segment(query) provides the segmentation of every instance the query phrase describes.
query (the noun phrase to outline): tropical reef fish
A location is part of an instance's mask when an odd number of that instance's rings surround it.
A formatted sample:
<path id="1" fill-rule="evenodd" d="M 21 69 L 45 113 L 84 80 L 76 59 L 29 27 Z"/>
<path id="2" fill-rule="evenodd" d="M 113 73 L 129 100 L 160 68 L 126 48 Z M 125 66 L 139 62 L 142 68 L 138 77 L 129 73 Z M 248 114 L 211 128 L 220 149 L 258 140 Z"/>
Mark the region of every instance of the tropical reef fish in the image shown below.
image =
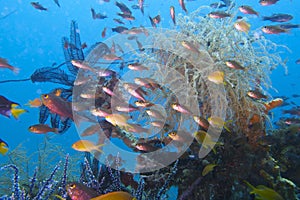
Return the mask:
<path id="1" fill-rule="evenodd" d="M 143 15 L 144 15 L 144 0 L 138 0 L 138 5 Z"/>
<path id="2" fill-rule="evenodd" d="M 107 18 L 107 16 L 103 14 L 99 13 L 96 13 L 94 9 L 92 8 L 91 7 L 92 18 L 95 19 L 103 19 Z"/>
<path id="3" fill-rule="evenodd" d="M 296 24 L 286 23 L 285 24 L 281 24 L 277 25 L 281 28 L 286 29 L 296 28 L 300 28 L 300 24 Z"/>
<path id="4" fill-rule="evenodd" d="M 40 98 L 36 98 L 33 100 L 29 100 L 29 101 L 26 105 L 30 106 L 31 107 L 37 108 L 41 106 L 42 104 L 42 102 Z"/>
<path id="5" fill-rule="evenodd" d="M 255 99 L 267 99 L 267 96 L 261 93 L 260 91 L 256 90 L 251 90 L 247 92 L 247 95 L 252 98 Z"/>
<path id="6" fill-rule="evenodd" d="M 288 14 L 284 14 L 278 13 L 280 14 L 274 14 L 270 16 L 265 16 L 261 19 L 264 20 L 268 20 L 274 22 L 285 22 L 289 21 L 293 19 L 293 16 Z"/>
<path id="7" fill-rule="evenodd" d="M 229 67 L 233 69 L 242 70 L 246 69 L 241 65 L 241 64 L 236 61 L 232 60 L 229 60 L 224 63 Z"/>
<path id="8" fill-rule="evenodd" d="M 35 124 L 37 125 L 33 125 L 28 128 L 29 131 L 33 133 L 42 134 L 44 134 L 50 132 L 58 133 L 58 129 L 56 128 L 49 127 L 49 125 L 45 124 Z"/>
<path id="9" fill-rule="evenodd" d="M 174 6 L 170 6 L 170 15 L 174 25 L 176 25 L 175 11 L 175 10 Z"/>
<path id="10" fill-rule="evenodd" d="M 130 9 L 124 4 L 121 2 L 117 2 L 116 0 L 115 4 L 118 8 L 119 6 L 119 8 L 124 14 L 131 15 L 132 13 Z"/>
<path id="11" fill-rule="evenodd" d="M 220 84 L 224 83 L 224 72 L 220 71 L 215 71 L 208 75 L 208 80 L 216 84 Z"/>
<path id="12" fill-rule="evenodd" d="M 216 3 L 211 3 L 209 6 L 212 8 L 222 8 L 226 7 L 226 5 L 220 2 L 214 2 Z"/>
<path id="13" fill-rule="evenodd" d="M 101 37 L 104 38 L 106 36 L 106 32 L 107 28 L 105 27 L 104 27 L 101 33 Z"/>
<path id="14" fill-rule="evenodd" d="M 202 145 L 204 148 L 208 149 L 212 149 L 215 154 L 216 152 L 216 151 L 214 147 L 217 145 L 223 145 L 223 143 L 219 142 L 215 142 L 211 136 L 205 131 L 201 130 L 200 130 L 196 132 L 195 131 L 194 136 L 198 143 Z"/>
<path id="15" fill-rule="evenodd" d="M 15 108 L 20 105 L 19 104 L 12 101 L 11 101 L 5 97 L 1 95 L 0 96 L 0 114 L 5 116 L 9 118 L 11 115 L 16 119 L 18 119 L 20 115 L 28 111 L 25 111 L 27 110 Z"/>
<path id="16" fill-rule="evenodd" d="M 250 24 L 245 21 L 241 20 L 238 21 L 234 23 L 234 27 L 238 30 L 242 32 L 244 32 L 248 33 L 251 26 Z"/>
<path id="17" fill-rule="evenodd" d="M 282 28 L 279 26 L 273 25 L 269 25 L 271 26 L 264 26 L 262 29 L 263 32 L 269 34 L 276 34 L 285 33 L 289 33 L 289 30 Z"/>
<path id="18" fill-rule="evenodd" d="M 215 12 L 211 12 L 207 15 L 211 18 L 218 19 L 226 18 L 227 17 L 231 17 L 231 15 L 223 11 L 213 11 Z"/>
<path id="19" fill-rule="evenodd" d="M 179 3 L 182 9 L 187 13 L 188 12 L 185 6 L 184 0 L 179 0 Z"/>
<path id="20" fill-rule="evenodd" d="M 126 192 L 120 191 L 115 191 L 117 192 L 112 192 L 98 196 L 98 197 L 92 198 L 89 200 L 136 200 L 136 198 L 135 198 L 130 194 Z"/>
<path id="21" fill-rule="evenodd" d="M 280 0 L 261 0 L 259 1 L 260 5 L 265 6 L 273 5 L 274 4 L 278 2 Z"/>
<path id="22" fill-rule="evenodd" d="M 127 121 L 130 117 L 129 116 L 115 113 L 111 114 L 105 117 L 106 121 L 107 121 L 113 125 L 116 126 L 121 126 L 119 127 L 126 126 L 128 125 Z"/>
<path id="23" fill-rule="evenodd" d="M 212 116 L 208 118 L 208 121 L 210 125 L 216 128 L 221 129 L 224 127 L 228 132 L 231 132 L 227 126 L 226 127 L 226 122 L 220 117 L 216 116 Z"/>
<path id="24" fill-rule="evenodd" d="M 47 11 L 47 8 L 43 7 L 39 2 L 31 2 L 31 4 L 35 9 Z"/>
<path id="25" fill-rule="evenodd" d="M 88 140 L 80 140 L 72 144 L 72 148 L 77 151 L 84 152 L 89 152 L 91 153 L 93 151 L 97 151 L 101 153 L 102 153 L 101 147 L 105 144 L 100 144 L 96 145 L 91 142 Z"/>
<path id="26" fill-rule="evenodd" d="M 209 126 L 209 122 L 204 118 L 200 116 L 195 116 L 197 115 L 193 116 L 194 121 L 202 127 L 203 129 L 208 130 Z"/>
<path id="27" fill-rule="evenodd" d="M 204 176 L 208 174 L 209 172 L 213 171 L 213 170 L 215 166 L 216 168 L 217 164 L 209 164 L 205 166 L 202 172 L 202 176 Z"/>
<path id="28" fill-rule="evenodd" d="M 58 0 L 54 0 L 55 4 L 59 7 L 60 7 L 59 1 Z"/>
<path id="29" fill-rule="evenodd" d="M 181 44 L 183 47 L 191 51 L 196 53 L 200 53 L 200 52 L 196 46 L 190 42 L 186 41 L 182 41 Z"/>
<path id="30" fill-rule="evenodd" d="M 72 183 L 67 184 L 66 189 L 67 192 L 69 197 L 73 200 L 85 200 L 93 198 L 98 196 L 98 193 L 94 190 L 80 183 L 74 182 L 70 182 Z"/>
<path id="31" fill-rule="evenodd" d="M 11 70 L 16 74 L 18 74 L 20 70 L 20 69 L 13 66 L 8 63 L 6 59 L 0 57 L 0 68 L 6 68 Z"/>
<path id="32" fill-rule="evenodd" d="M 50 94 L 45 94 L 41 95 L 42 103 L 53 113 L 57 114 L 62 117 L 69 118 L 73 119 L 72 109 L 71 102 L 69 102 L 62 98 L 52 93 L 48 93 Z"/>
<path id="33" fill-rule="evenodd" d="M 265 200 L 284 200 L 282 196 L 272 189 L 267 187 L 263 185 L 259 185 L 256 187 L 255 187 L 248 182 L 246 181 L 244 181 L 251 190 L 250 194 L 255 194 L 256 196 L 255 200 L 256 199 Z"/>
<path id="34" fill-rule="evenodd" d="M 9 149 L 8 150 L 9 146 L 8 145 L 4 140 L 0 139 L 0 153 L 3 155 L 5 155 Z"/>
<path id="35" fill-rule="evenodd" d="M 251 7 L 246 5 L 243 5 L 239 7 L 240 12 L 241 12 L 245 14 L 250 14 L 254 15 L 259 16 L 259 13 L 256 11 Z"/>
<path id="36" fill-rule="evenodd" d="M 184 106 L 179 104 L 180 103 L 173 103 L 171 106 L 173 109 L 181 113 L 191 115 L 192 113 L 189 109 Z"/>

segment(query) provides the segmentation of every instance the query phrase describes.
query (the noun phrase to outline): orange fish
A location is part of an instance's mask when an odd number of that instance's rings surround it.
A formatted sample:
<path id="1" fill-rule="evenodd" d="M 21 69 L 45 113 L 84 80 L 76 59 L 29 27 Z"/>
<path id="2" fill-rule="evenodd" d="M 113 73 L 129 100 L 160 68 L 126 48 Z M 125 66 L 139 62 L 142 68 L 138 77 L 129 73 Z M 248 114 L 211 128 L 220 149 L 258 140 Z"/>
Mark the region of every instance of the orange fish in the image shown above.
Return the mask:
<path id="1" fill-rule="evenodd" d="M 117 191 L 115 192 L 111 192 L 103 195 L 97 196 L 99 197 L 92 198 L 89 200 L 136 200 L 136 198 L 135 198 L 130 194 L 126 192 L 121 191 Z"/>
<path id="2" fill-rule="evenodd" d="M 49 127 L 47 124 L 35 124 L 37 125 L 33 125 L 28 128 L 29 131 L 33 133 L 42 134 L 50 132 L 58 133 L 58 129 L 56 128 Z"/>
<path id="3" fill-rule="evenodd" d="M 40 98 L 36 98 L 33 100 L 29 100 L 29 101 L 26 105 L 30 106 L 31 107 L 37 108 L 41 106 L 42 104 L 42 102 Z"/>

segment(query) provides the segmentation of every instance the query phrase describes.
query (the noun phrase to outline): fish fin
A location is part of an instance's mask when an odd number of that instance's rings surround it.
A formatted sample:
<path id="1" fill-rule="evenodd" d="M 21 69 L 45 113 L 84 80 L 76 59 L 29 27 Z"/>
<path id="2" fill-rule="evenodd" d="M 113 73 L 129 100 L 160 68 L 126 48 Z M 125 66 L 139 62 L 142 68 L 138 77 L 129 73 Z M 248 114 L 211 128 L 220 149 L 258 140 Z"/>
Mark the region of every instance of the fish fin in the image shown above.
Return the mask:
<path id="1" fill-rule="evenodd" d="M 13 68 L 13 72 L 15 75 L 19 74 L 20 70 L 20 68 L 15 67 Z"/>
<path id="2" fill-rule="evenodd" d="M 98 145 L 97 145 L 95 150 L 100 153 L 104 153 L 101 149 L 102 146 L 104 146 L 104 144 L 100 144 Z"/>
<path id="3" fill-rule="evenodd" d="M 248 186 L 248 187 L 252 189 L 253 190 L 249 193 L 252 194 L 253 194 L 256 189 L 254 186 L 247 181 L 245 180 L 242 181 Z"/>
<path id="4" fill-rule="evenodd" d="M 11 110 L 11 112 L 14 118 L 17 119 L 18 119 L 20 115 L 26 112 L 29 112 L 27 110 L 23 109 L 17 109 L 14 107 L 12 107 Z"/>

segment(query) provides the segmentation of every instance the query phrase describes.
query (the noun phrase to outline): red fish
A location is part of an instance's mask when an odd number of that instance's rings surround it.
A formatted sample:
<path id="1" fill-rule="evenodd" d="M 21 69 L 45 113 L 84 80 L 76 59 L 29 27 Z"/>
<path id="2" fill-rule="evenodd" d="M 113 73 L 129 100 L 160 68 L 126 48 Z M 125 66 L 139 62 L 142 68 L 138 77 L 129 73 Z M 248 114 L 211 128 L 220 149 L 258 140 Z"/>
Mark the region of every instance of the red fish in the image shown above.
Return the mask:
<path id="1" fill-rule="evenodd" d="M 41 98 L 44 105 L 53 113 L 57 114 L 62 117 L 69 118 L 70 118 L 73 120 L 72 108 L 71 103 L 60 97 L 55 95 L 56 94 L 48 93 L 50 94 L 45 94 L 41 95 Z"/>

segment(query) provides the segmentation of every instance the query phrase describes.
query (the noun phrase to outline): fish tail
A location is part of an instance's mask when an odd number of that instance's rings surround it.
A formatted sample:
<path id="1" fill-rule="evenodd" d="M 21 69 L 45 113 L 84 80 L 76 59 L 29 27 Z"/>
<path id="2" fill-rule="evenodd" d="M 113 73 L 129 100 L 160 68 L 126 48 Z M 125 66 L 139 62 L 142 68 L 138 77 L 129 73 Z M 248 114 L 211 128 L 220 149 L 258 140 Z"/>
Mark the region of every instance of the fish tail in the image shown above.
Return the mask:
<path id="1" fill-rule="evenodd" d="M 266 16 L 263 16 L 262 19 L 264 21 L 271 19 L 270 18 Z"/>
<path id="2" fill-rule="evenodd" d="M 20 70 L 20 68 L 14 67 L 12 70 L 15 75 L 19 74 Z"/>
<path id="3" fill-rule="evenodd" d="M 245 180 L 242 181 L 248 186 L 248 187 L 252 189 L 251 193 L 250 191 L 251 194 L 254 193 L 254 192 L 256 189 L 254 186 Z"/>
<path id="4" fill-rule="evenodd" d="M 16 104 L 12 104 L 11 113 L 15 119 L 18 119 L 20 115 L 26 112 L 29 112 L 27 110 L 23 109 L 18 109 L 14 107 L 19 106 Z"/>

